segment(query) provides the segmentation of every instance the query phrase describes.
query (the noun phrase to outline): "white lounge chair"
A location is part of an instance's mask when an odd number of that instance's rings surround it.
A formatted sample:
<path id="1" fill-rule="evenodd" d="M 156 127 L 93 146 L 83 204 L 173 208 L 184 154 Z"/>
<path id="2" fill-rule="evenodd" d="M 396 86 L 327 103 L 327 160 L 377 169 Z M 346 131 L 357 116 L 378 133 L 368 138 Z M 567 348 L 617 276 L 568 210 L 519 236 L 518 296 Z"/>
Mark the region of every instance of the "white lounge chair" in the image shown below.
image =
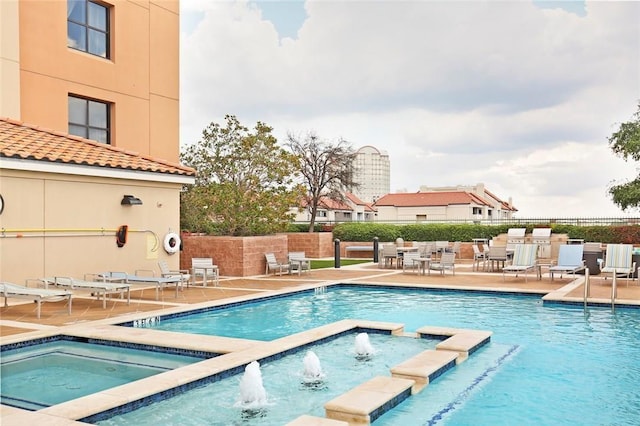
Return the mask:
<path id="1" fill-rule="evenodd" d="M 265 275 L 269 275 L 269 271 L 275 271 L 276 274 L 281 275 L 286 272 L 290 274 L 291 272 L 290 264 L 286 263 L 282 263 L 278 262 L 276 258 L 274 253 L 265 253 L 266 264 L 265 271 Z"/>
<path id="2" fill-rule="evenodd" d="M 559 246 L 559 251 L 557 265 L 552 266 L 548 269 L 553 281 L 555 273 L 560 273 L 562 278 L 563 273 L 572 274 L 575 280 L 575 273 L 585 269 L 586 267 L 583 257 L 584 246 L 580 244 L 568 245 L 567 244 Z"/>
<path id="3" fill-rule="evenodd" d="M 121 299 L 126 292 L 127 298 L 127 304 L 130 304 L 130 285 L 125 283 L 115 283 L 99 282 L 74 279 L 70 277 L 53 277 L 51 278 L 43 278 L 39 280 L 46 286 L 44 287 L 48 289 L 50 285 L 63 288 L 69 290 L 80 290 L 89 291 L 96 296 L 99 301 L 102 298 L 104 308 L 106 309 L 106 303 L 107 295 L 119 294 Z"/>
<path id="4" fill-rule="evenodd" d="M 31 300 L 37 303 L 37 318 L 40 319 L 41 313 L 41 302 L 51 302 L 64 300 L 68 300 L 68 313 L 71 314 L 72 304 L 72 293 L 65 290 L 53 290 L 37 288 L 32 288 L 7 282 L 0 282 L 0 293 L 5 299 L 4 307 L 8 307 L 7 298 L 15 298 Z"/>
<path id="5" fill-rule="evenodd" d="M 604 273 L 612 273 L 614 282 L 618 276 L 627 277 L 627 286 L 629 285 L 630 277 L 634 273 L 636 266 L 634 261 L 633 263 L 633 245 L 629 244 L 607 244 L 604 266 L 600 271 Z"/>
<path id="6" fill-rule="evenodd" d="M 129 274 L 125 272 L 113 271 L 102 272 L 94 275 L 104 282 L 139 283 L 151 283 L 155 284 L 155 299 L 159 301 L 159 291 L 164 289 L 165 287 L 173 285 L 176 289 L 176 294 L 175 296 L 177 299 L 179 290 L 182 286 L 182 281 L 180 277 L 160 277 L 153 275 L 153 271 L 151 271 L 152 275 L 138 275 L 142 270 L 138 270 L 135 274 Z"/>
<path id="7" fill-rule="evenodd" d="M 188 270 L 183 269 L 179 270 L 171 270 L 168 265 L 166 261 L 162 260 L 158 262 L 158 264 L 161 272 L 161 276 L 165 278 L 180 278 L 183 284 L 187 284 L 188 285 L 190 281 L 191 275 Z"/>
<path id="8" fill-rule="evenodd" d="M 535 271 L 537 267 L 537 262 L 536 262 L 538 246 L 537 244 L 516 244 L 515 246 L 512 263 L 503 268 L 503 282 L 507 273 L 515 273 L 516 277 L 521 273 L 524 273 L 526 283 L 528 279 L 527 271 Z"/>

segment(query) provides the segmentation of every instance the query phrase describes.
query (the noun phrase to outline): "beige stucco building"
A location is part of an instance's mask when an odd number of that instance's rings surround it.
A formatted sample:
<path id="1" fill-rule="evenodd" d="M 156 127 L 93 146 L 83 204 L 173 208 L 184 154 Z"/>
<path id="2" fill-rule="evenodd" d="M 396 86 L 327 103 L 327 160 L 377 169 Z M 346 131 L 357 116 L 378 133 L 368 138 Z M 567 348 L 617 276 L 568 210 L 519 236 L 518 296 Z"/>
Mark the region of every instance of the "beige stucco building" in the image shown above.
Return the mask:
<path id="1" fill-rule="evenodd" d="M 474 186 L 464 186 L 431 188 L 424 186 L 418 192 L 410 193 L 396 193 L 388 194 L 379 199 L 374 205 L 377 212 L 377 220 L 383 222 L 401 222 L 454 221 L 464 221 L 485 222 L 489 223 L 493 220 L 510 219 L 517 210 L 512 204 L 511 199 L 507 202 L 501 200 L 485 188 L 484 184 L 478 184 Z"/>
<path id="2" fill-rule="evenodd" d="M 60 275 L 81 278 L 86 273 L 113 270 L 133 272 L 137 269 L 150 269 L 158 272 L 157 260 L 166 260 L 174 268 L 179 267 L 179 252 L 171 254 L 163 249 L 163 240 L 168 232 L 179 232 L 179 193 L 184 184 L 194 183 L 194 170 L 179 165 L 179 4 L 178 0 L 55 1 L 2 0 L 0 6 L 0 193 L 2 200 L 0 220 L 0 279 L 23 284 L 26 278 Z M 115 245 L 116 230 L 123 225 L 129 226 L 127 242 L 122 248 Z M 143 202 L 136 205 L 121 205 L 124 195 L 132 195 Z"/>

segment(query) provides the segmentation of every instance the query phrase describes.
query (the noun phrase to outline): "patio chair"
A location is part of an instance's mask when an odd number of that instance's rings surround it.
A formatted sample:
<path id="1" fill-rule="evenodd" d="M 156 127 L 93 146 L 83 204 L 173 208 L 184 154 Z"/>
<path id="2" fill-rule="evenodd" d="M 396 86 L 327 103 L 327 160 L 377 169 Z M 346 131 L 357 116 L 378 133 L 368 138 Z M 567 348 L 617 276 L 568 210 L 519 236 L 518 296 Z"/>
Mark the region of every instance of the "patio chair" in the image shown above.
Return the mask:
<path id="1" fill-rule="evenodd" d="M 628 287 L 631 276 L 634 272 L 636 267 L 635 262 L 633 262 L 633 245 L 629 244 L 608 244 L 606 248 L 606 252 L 604 266 L 600 271 L 604 273 L 611 273 L 613 277 L 614 283 L 618 276 L 625 277 L 626 275 Z"/>
<path id="2" fill-rule="evenodd" d="M 282 263 L 278 262 L 276 258 L 274 253 L 265 253 L 266 264 L 265 271 L 265 275 L 269 275 L 269 271 L 275 271 L 276 274 L 281 275 L 286 272 L 290 274 L 291 273 L 290 264 L 286 263 Z"/>
<path id="3" fill-rule="evenodd" d="M 451 252 L 455 253 L 457 257 L 460 257 L 461 246 L 461 242 L 459 241 L 455 241 L 450 249 Z"/>
<path id="4" fill-rule="evenodd" d="M 436 255 L 440 255 L 445 252 L 449 249 L 449 241 L 436 241 L 435 244 L 435 249 Z"/>
<path id="5" fill-rule="evenodd" d="M 549 272 L 553 281 L 554 277 L 554 273 L 560 273 L 561 278 L 563 273 L 572 274 L 575 280 L 575 273 L 585 269 L 586 265 L 583 257 L 584 245 L 560 245 L 557 264 L 549 268 Z"/>
<path id="6" fill-rule="evenodd" d="M 381 257 L 384 263 L 384 267 L 393 266 L 395 260 L 396 268 L 398 268 L 399 256 L 397 248 L 395 244 L 383 244 L 381 252 Z"/>
<path id="7" fill-rule="evenodd" d="M 63 288 L 70 291 L 77 290 L 82 290 L 91 292 L 91 294 L 96 296 L 97 300 L 103 299 L 103 308 L 106 309 L 106 300 L 108 295 L 116 294 L 120 295 L 120 298 L 124 298 L 125 292 L 127 296 L 127 304 L 130 304 L 130 285 L 125 283 L 113 283 L 90 281 L 76 279 L 69 277 L 54 277 L 50 278 L 43 278 L 39 280 L 45 285 L 45 288 L 49 288 L 50 285 Z"/>
<path id="8" fill-rule="evenodd" d="M 434 242 L 427 242 L 420 245 L 419 246 L 419 252 L 421 257 L 426 258 L 430 258 L 435 251 L 436 251 Z"/>
<path id="9" fill-rule="evenodd" d="M 403 255 L 403 273 L 406 272 L 406 269 L 409 268 L 415 272 L 419 273 L 420 263 L 418 260 L 421 256 L 419 252 L 415 251 L 416 252 L 405 252 Z"/>
<path id="10" fill-rule="evenodd" d="M 489 270 L 493 272 L 494 270 L 494 263 L 499 267 L 501 263 L 503 268 L 505 267 L 509 257 L 506 246 L 490 246 L 485 253 Z"/>
<path id="11" fill-rule="evenodd" d="M 473 270 L 475 271 L 479 270 L 480 265 L 480 261 L 482 261 L 482 266 L 483 272 L 486 268 L 486 264 L 487 258 L 485 252 L 481 251 L 478 245 L 474 244 L 472 245 L 473 251 L 473 262 L 474 260 L 473 266 Z"/>
<path id="12" fill-rule="evenodd" d="M 32 288 L 8 282 L 0 282 L 0 293 L 5 299 L 4 307 L 8 307 L 7 298 L 14 298 L 31 300 L 37 304 L 37 318 L 40 319 L 41 315 L 41 302 L 51 302 L 64 300 L 68 300 L 68 314 L 71 315 L 72 303 L 72 293 L 66 290 L 53 290 L 37 288 Z"/>
<path id="13" fill-rule="evenodd" d="M 189 285 L 191 277 L 190 271 L 185 269 L 175 270 L 170 269 L 167 262 L 163 260 L 158 262 L 158 264 L 161 272 L 161 276 L 165 278 L 180 278 L 183 284 Z"/>
<path id="14" fill-rule="evenodd" d="M 526 283 L 528 279 L 527 271 L 535 271 L 537 268 L 536 256 L 537 257 L 538 244 L 516 244 L 511 264 L 503 267 L 503 280 L 504 282 L 507 273 L 514 273 L 517 277 L 519 273 L 524 273 Z"/>
<path id="15" fill-rule="evenodd" d="M 451 270 L 453 275 L 455 275 L 455 258 L 456 254 L 452 252 L 446 252 L 442 253 L 438 262 L 433 262 L 429 264 L 429 275 L 432 270 L 438 270 L 443 276 L 446 269 L 447 270 Z"/>
<path id="16" fill-rule="evenodd" d="M 195 286 L 198 277 L 202 277 L 203 286 L 207 288 L 209 280 L 213 281 L 214 286 L 217 286 L 219 283 L 219 270 L 217 265 L 215 265 L 212 258 L 192 258 L 192 265 L 191 272 L 192 282 Z"/>
<path id="17" fill-rule="evenodd" d="M 298 273 L 305 271 L 310 271 L 311 267 L 310 260 L 306 259 L 306 256 L 305 252 L 289 252 L 288 255 L 288 261 L 290 265 L 290 271 L 298 271 Z"/>

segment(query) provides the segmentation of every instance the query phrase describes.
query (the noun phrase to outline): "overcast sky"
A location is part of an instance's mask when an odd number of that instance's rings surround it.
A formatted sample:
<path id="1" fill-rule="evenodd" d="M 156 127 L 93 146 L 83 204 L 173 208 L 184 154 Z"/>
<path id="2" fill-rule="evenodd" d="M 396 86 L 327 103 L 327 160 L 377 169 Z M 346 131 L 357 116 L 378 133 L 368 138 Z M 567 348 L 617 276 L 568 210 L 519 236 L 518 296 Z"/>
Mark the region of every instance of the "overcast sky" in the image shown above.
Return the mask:
<path id="1" fill-rule="evenodd" d="M 197 142 L 203 129 L 211 122 L 223 123 L 225 114 L 233 114 L 250 129 L 258 120 L 274 127 L 274 135 L 283 143 L 288 132 L 301 135 L 313 132 L 326 141 L 347 140 L 356 149 L 367 144 L 388 152 L 391 161 L 391 191 L 414 192 L 422 185 L 441 186 L 485 184 L 487 189 L 506 201 L 511 196 L 519 217 L 579 217 L 637 215 L 637 211 L 622 212 L 611 200 L 606 190 L 612 182 L 622 183 L 637 176 L 637 164 L 624 162 L 610 151 L 607 140 L 621 122 L 631 121 L 640 99 L 640 2 L 460 1 L 265 1 L 181 0 L 181 145 Z"/>

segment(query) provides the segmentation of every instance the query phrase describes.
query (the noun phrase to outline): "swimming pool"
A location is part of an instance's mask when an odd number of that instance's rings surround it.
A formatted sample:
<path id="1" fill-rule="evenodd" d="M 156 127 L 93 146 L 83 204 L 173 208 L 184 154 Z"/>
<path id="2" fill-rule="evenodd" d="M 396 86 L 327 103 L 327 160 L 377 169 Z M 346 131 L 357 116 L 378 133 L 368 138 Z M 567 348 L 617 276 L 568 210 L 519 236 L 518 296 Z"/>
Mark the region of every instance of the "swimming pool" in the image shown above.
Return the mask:
<path id="1" fill-rule="evenodd" d="M 181 355 L 137 348 L 92 343 L 59 337 L 41 342 L 29 342 L 17 345 L 15 349 L 6 349 L 2 351 L 0 399 L 3 404 L 31 410 L 36 410 L 137 380 L 200 361 L 205 357 Z"/>
<path id="2" fill-rule="evenodd" d="M 423 417 L 421 404 L 429 404 L 429 394 L 446 381 L 437 382 L 379 419 L 376 424 L 407 424 L 407 416 L 411 419 L 410 424 L 433 424 L 442 422 L 450 425 L 481 424 L 522 424 L 566 425 L 571 424 L 601 425 L 605 424 L 636 425 L 640 420 L 640 365 L 637 361 L 640 353 L 640 310 L 627 308 L 609 309 L 559 305 L 544 306 L 539 297 L 482 293 L 346 286 L 339 286 L 318 294 L 308 293 L 256 302 L 168 320 L 163 318 L 155 327 L 168 330 L 269 340 L 345 318 L 353 318 L 404 323 L 407 331 L 426 325 L 493 330 L 492 342 L 509 346 L 518 345 L 518 352 L 512 361 L 504 364 L 481 386 L 463 390 L 442 403 L 436 416 Z"/>

